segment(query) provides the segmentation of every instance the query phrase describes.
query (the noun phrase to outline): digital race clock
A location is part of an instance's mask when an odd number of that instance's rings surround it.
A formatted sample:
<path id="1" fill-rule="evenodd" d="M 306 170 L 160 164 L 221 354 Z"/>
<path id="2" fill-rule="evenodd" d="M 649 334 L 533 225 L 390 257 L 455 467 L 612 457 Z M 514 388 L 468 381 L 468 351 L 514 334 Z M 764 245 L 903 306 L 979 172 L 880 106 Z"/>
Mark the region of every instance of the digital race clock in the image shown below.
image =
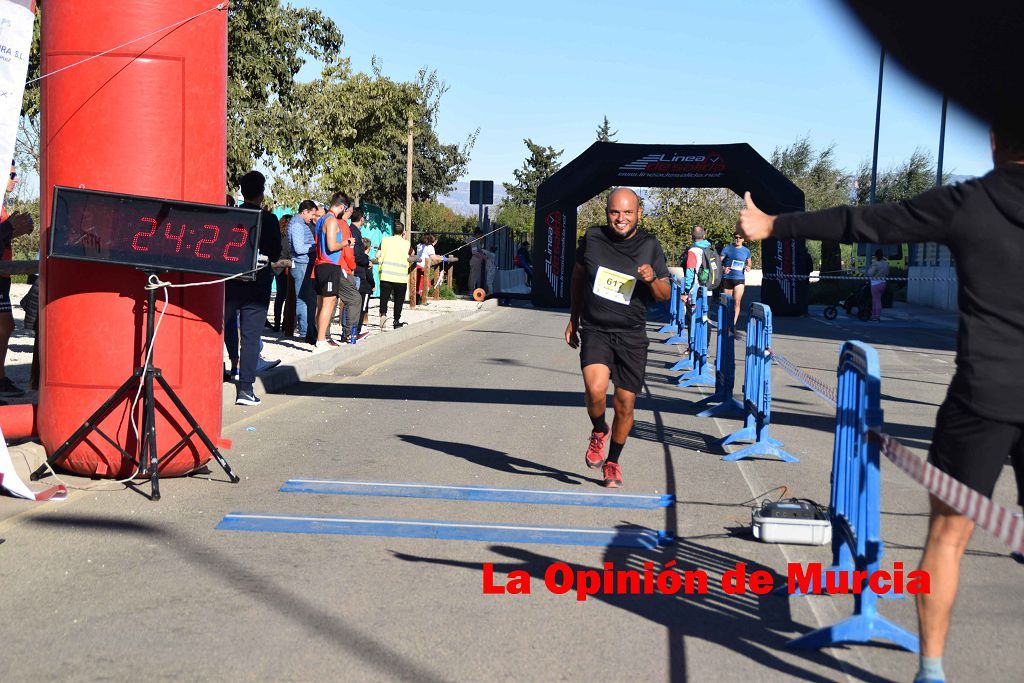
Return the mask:
<path id="1" fill-rule="evenodd" d="M 254 209 L 195 203 L 56 186 L 54 190 L 52 220 L 49 242 L 49 256 L 124 265 L 158 272 L 188 272 L 228 276 L 246 273 L 257 268 L 261 212 Z"/>

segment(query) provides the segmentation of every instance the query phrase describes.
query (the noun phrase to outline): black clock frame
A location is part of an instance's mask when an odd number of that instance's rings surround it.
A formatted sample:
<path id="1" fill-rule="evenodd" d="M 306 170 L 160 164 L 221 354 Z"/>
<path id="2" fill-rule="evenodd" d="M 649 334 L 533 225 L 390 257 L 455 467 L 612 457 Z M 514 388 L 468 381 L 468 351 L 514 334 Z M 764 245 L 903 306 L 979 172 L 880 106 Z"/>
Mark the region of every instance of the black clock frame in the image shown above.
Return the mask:
<path id="1" fill-rule="evenodd" d="M 54 186 L 48 253 L 49 257 L 127 266 L 150 272 L 184 272 L 252 280 L 257 269 L 259 237 L 262 226 L 262 212 L 255 209 L 209 204 L 61 186 Z M 169 218 L 177 223 L 190 215 L 218 216 L 216 237 L 210 240 L 207 236 L 197 240 L 194 253 L 189 243 L 183 253 L 181 246 L 186 225 L 182 225 L 178 238 L 178 247 L 172 259 L 158 252 L 140 251 L 131 244 L 137 244 L 143 221 L 152 221 L 153 230 L 148 237 L 154 237 L 157 230 L 166 222 L 165 235 L 171 226 Z M 83 195 L 97 207 L 110 212 L 129 212 L 136 215 L 135 222 L 106 226 L 108 243 L 104 245 L 96 235 L 94 244 L 88 244 L 88 234 L 77 236 L 78 242 L 73 241 L 69 203 L 80 199 Z M 225 246 L 220 244 L 220 227 L 245 229 L 247 234 L 243 243 L 228 242 Z M 202 242 L 223 247 L 221 258 L 215 258 L 216 252 L 207 257 L 198 256 Z M 231 246 L 241 249 L 238 261 L 232 261 L 226 257 Z M 117 244 L 112 244 L 109 239 L 110 233 L 117 238 Z"/>

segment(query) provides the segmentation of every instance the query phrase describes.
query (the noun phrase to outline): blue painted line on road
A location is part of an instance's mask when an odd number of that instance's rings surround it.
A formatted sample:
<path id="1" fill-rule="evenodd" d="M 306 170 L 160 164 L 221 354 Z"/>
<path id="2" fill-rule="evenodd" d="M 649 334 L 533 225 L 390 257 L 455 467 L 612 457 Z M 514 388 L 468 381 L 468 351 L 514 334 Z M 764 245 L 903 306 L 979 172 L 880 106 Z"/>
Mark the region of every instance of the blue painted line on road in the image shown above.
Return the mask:
<path id="1" fill-rule="evenodd" d="M 279 491 L 287 492 L 418 498 L 493 502 L 643 509 L 653 509 L 674 505 L 674 496 L 669 494 L 616 494 L 572 491 L 538 490 L 426 484 L 302 479 L 289 479 Z"/>
<path id="2" fill-rule="evenodd" d="M 379 536 L 496 542 L 644 548 L 651 549 L 674 542 L 674 536 L 667 531 L 633 527 L 610 529 L 549 527 L 400 519 L 376 519 L 275 514 L 232 513 L 225 516 L 215 528 L 222 530 L 265 532 Z"/>

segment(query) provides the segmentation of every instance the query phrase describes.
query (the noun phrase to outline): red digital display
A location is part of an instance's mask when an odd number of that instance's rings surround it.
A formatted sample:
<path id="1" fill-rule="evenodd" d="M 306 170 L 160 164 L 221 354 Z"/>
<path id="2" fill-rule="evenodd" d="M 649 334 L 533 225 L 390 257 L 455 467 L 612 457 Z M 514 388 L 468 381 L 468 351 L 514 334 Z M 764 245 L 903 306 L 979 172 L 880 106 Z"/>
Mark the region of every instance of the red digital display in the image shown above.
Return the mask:
<path id="1" fill-rule="evenodd" d="M 256 268 L 261 213 L 257 210 L 195 203 L 61 187 L 55 187 L 49 255 L 54 257 L 106 262 L 162 272 L 194 272 L 228 276 L 247 272 Z"/>

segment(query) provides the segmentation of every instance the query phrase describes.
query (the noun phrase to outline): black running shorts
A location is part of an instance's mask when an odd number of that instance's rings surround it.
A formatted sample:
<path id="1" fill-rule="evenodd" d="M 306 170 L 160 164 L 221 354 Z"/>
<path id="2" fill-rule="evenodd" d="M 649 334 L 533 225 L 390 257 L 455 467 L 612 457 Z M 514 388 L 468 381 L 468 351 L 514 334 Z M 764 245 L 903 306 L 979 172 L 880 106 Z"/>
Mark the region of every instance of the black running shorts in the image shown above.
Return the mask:
<path id="1" fill-rule="evenodd" d="M 1018 490 L 1018 503 L 1024 506 L 1024 425 L 994 421 L 976 415 L 964 406 L 955 398 L 947 397 L 937 414 L 935 431 L 929 452 L 928 461 L 947 474 L 987 497 L 991 497 L 997 480 L 1007 462 L 1008 455 L 1015 472 Z"/>
<path id="2" fill-rule="evenodd" d="M 621 388 L 638 395 L 643 387 L 649 341 L 644 330 L 615 332 L 607 332 L 583 327 L 581 331 L 581 368 L 594 364 L 606 365 L 611 370 L 611 379 L 616 388 Z"/>
<path id="3" fill-rule="evenodd" d="M 318 296 L 333 297 L 338 296 L 342 271 L 340 265 L 329 263 L 322 263 L 314 266 L 314 279 L 316 287 L 316 292 Z"/>

